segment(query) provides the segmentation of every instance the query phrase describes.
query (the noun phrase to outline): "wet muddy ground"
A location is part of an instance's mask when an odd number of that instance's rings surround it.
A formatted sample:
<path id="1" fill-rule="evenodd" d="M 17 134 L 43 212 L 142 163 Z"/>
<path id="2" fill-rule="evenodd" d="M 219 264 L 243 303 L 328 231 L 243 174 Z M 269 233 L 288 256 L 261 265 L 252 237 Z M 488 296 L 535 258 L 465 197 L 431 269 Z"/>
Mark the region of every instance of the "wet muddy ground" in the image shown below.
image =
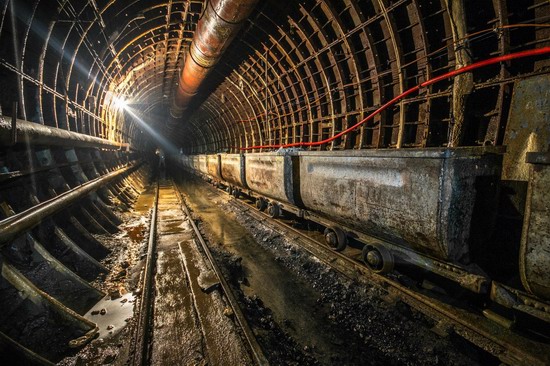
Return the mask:
<path id="1" fill-rule="evenodd" d="M 404 304 L 383 300 L 384 294 L 379 288 L 356 283 L 338 274 L 295 245 L 290 238 L 284 238 L 270 228 L 269 223 L 258 223 L 236 206 L 229 203 L 233 198 L 195 178 L 184 177 L 179 186 L 187 201 L 221 268 L 236 293 L 242 309 L 270 363 L 276 365 L 473 365 L 485 363 L 462 339 L 452 336 L 442 338 L 430 330 L 435 324 Z M 100 336 L 74 356 L 64 359 L 59 365 L 95 365 L 102 364 L 125 365 L 133 351 L 132 338 L 135 327 L 135 316 L 128 315 L 140 293 L 137 287 L 144 264 L 150 211 L 153 201 L 153 190 L 149 189 L 140 197 L 132 211 L 124 214 L 120 232 L 110 237 L 99 238 L 113 252 L 101 262 L 111 271 L 93 284 L 108 294 L 104 303 L 99 303 L 86 315 L 100 326 Z M 169 231 L 182 225 L 166 221 L 163 225 Z M 197 357 L 196 364 L 206 361 L 202 357 Z M 231 352 L 243 353 L 243 349 L 236 349 Z M 115 311 L 114 319 L 107 316 Z"/>
<path id="2" fill-rule="evenodd" d="M 247 317 L 251 323 L 270 362 L 276 365 L 335 365 L 468 365 L 483 364 L 483 359 L 461 338 L 450 336 L 444 339 L 430 330 L 435 324 L 403 303 L 381 300 L 385 296 L 380 289 L 359 284 L 344 278 L 292 243 L 291 239 L 282 237 L 271 229 L 268 223 L 259 223 L 247 216 L 245 212 L 229 204 L 230 196 L 194 178 L 183 177 L 180 186 L 192 210 L 201 223 L 201 229 L 208 238 L 218 260 L 234 287 Z"/>
<path id="3" fill-rule="evenodd" d="M 157 241 L 157 259 L 156 263 L 154 308 L 151 339 L 150 365 L 252 365 L 246 348 L 231 317 L 225 315 L 229 307 L 215 285 L 218 281 L 208 261 L 199 249 L 191 225 L 173 185 L 168 182 L 161 182 L 158 204 Z"/>
<path id="4" fill-rule="evenodd" d="M 92 282 L 93 286 L 105 292 L 107 296 L 97 304 L 86 314 L 87 318 L 98 324 L 100 332 L 98 337 L 91 342 L 75 355 L 64 359 L 58 364 L 63 366 L 76 365 L 99 365 L 103 364 L 124 365 L 131 351 L 131 336 L 135 325 L 134 310 L 136 299 L 140 292 L 138 286 L 144 263 L 150 216 L 150 210 L 154 201 L 154 191 L 152 186 L 142 193 L 130 211 L 117 213 L 123 222 L 119 227 L 120 231 L 113 235 L 93 235 L 112 252 L 100 262 L 109 270 L 108 274 L 103 274 Z"/>

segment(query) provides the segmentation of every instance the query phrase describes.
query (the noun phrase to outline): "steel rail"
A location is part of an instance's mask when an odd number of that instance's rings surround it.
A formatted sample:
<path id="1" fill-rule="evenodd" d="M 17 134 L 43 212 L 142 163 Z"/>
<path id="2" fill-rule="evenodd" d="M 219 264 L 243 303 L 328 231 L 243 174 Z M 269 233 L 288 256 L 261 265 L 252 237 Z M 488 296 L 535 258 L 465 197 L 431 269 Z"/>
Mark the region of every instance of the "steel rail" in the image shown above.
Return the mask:
<path id="1" fill-rule="evenodd" d="M 231 201 L 234 207 L 240 208 L 245 207 L 244 212 L 259 222 L 268 222 L 273 226 L 280 226 L 278 232 L 284 236 L 291 232 L 297 235 L 296 239 L 301 239 L 299 245 L 315 257 L 327 265 L 350 279 L 362 281 L 381 287 L 384 291 L 397 295 L 401 300 L 430 317 L 448 324 L 460 336 L 495 356 L 507 364 L 522 365 L 526 366 L 537 365 L 550 365 L 550 346 L 529 340 L 504 328 L 496 327 L 486 319 L 465 309 L 459 309 L 436 298 L 415 291 L 388 277 L 371 272 L 367 267 L 345 255 L 329 248 L 324 244 L 306 235 L 302 232 L 283 222 L 271 218 L 268 214 L 259 211 L 251 205 L 235 198 Z"/>
<path id="2" fill-rule="evenodd" d="M 128 172 L 136 169 L 142 164 L 138 163 L 124 167 L 112 172 L 108 173 L 103 176 L 89 181 L 81 185 L 59 195 L 3 220 L 0 223 L 0 248 L 1 248 L 25 232 L 40 224 L 43 220 L 75 203 L 82 198 Z"/>
<path id="3" fill-rule="evenodd" d="M 172 181 L 179 198 L 182 203 L 182 207 L 190 222 L 203 250 L 209 261 L 219 281 L 224 294 L 228 301 L 232 309 L 236 319 L 249 345 L 255 360 L 258 365 L 270 365 L 260 346 L 241 309 L 238 304 L 238 302 L 229 285 L 225 279 L 199 229 L 193 219 L 192 219 L 190 211 L 182 194 L 176 184 Z"/>
<path id="4" fill-rule="evenodd" d="M 129 365 L 149 365 L 149 348 L 150 344 L 149 340 L 150 336 L 152 300 L 153 282 L 156 260 L 156 243 L 158 203 L 159 195 L 159 180 L 157 177 L 156 189 L 151 217 L 149 225 L 150 226 L 146 262 L 144 272 L 143 287 L 141 299 L 139 316 L 137 320 L 137 326 L 134 337 L 134 341 L 136 346 L 136 351 L 130 359 Z"/>

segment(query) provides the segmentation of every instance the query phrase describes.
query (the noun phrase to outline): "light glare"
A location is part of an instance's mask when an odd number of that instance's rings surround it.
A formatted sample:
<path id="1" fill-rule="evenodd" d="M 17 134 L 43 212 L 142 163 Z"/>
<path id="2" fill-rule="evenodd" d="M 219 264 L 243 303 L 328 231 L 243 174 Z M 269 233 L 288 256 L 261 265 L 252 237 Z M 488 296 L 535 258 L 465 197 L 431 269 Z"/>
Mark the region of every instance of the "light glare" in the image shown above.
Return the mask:
<path id="1" fill-rule="evenodd" d="M 115 107 L 119 109 L 126 110 L 128 106 L 127 102 L 121 97 L 115 97 L 114 99 L 114 103 Z"/>

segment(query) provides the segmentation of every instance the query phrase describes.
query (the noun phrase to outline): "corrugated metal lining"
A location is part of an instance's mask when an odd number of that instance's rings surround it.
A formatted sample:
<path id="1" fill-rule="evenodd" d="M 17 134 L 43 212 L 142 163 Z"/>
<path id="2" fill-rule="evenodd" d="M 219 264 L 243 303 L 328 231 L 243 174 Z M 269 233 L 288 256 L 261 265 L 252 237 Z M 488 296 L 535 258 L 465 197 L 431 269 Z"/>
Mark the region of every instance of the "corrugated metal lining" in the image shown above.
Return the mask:
<path id="1" fill-rule="evenodd" d="M 190 152 L 239 151 L 243 147 L 319 141 L 335 135 L 358 122 L 382 104 L 421 82 L 469 63 L 508 53 L 548 46 L 550 42 L 549 18 L 550 4 L 544 0 L 513 1 L 509 0 L 451 2 L 447 0 L 309 0 L 286 2 L 267 0 L 260 2 L 234 41 L 192 101 L 186 114 L 169 137 Z M 0 3 L 0 77 L 4 86 L 0 100 L 5 115 L 9 115 L 12 101 L 19 101 L 21 118 L 113 140 L 142 144 L 142 128 L 115 106 L 118 98 L 126 98 L 143 117 L 160 132 L 168 119 L 168 109 L 198 20 L 204 8 L 203 1 L 39 0 L 30 1 L 6 0 Z M 384 148 L 447 146 L 500 145 L 503 140 L 514 82 L 518 77 L 548 72 L 548 57 L 541 57 L 498 64 L 455 79 L 433 85 L 419 95 L 408 97 L 353 132 L 315 149 Z"/>

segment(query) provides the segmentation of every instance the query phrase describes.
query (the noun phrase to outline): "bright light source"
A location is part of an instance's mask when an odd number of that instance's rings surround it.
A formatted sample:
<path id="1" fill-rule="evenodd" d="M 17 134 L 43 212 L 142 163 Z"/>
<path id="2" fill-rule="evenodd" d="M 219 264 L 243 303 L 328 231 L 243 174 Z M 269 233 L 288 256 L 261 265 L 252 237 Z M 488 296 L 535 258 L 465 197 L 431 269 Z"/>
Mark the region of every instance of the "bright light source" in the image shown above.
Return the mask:
<path id="1" fill-rule="evenodd" d="M 160 147 L 169 155 L 178 155 L 179 151 L 177 147 L 172 143 L 158 131 L 157 132 L 158 127 L 154 127 L 149 123 L 143 120 L 139 114 L 142 114 L 130 106 L 125 110 L 131 118 L 137 123 L 142 133 L 144 132 L 150 135 L 155 141 L 158 147 Z"/>
<path id="2" fill-rule="evenodd" d="M 128 106 L 127 102 L 121 97 L 116 96 L 115 98 L 114 96 L 114 104 L 116 108 L 126 110 Z"/>

